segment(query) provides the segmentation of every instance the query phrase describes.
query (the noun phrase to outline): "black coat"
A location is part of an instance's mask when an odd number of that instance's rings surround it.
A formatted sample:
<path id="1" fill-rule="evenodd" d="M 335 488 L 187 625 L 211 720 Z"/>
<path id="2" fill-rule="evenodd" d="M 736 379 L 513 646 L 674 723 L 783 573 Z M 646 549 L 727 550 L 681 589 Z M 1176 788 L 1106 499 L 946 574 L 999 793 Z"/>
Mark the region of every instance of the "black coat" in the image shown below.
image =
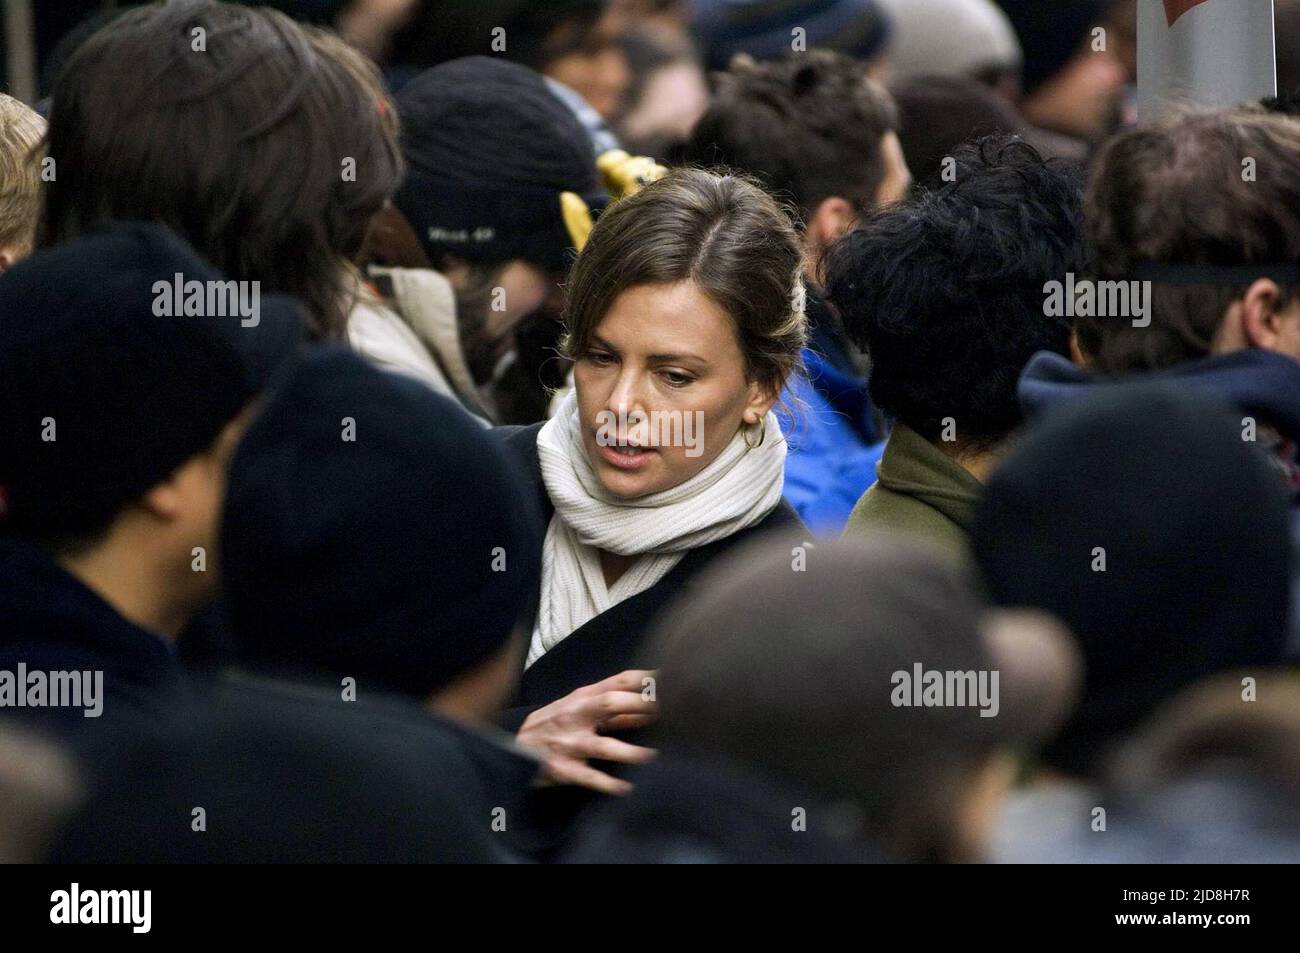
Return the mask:
<path id="1" fill-rule="evenodd" d="M 81 758 L 91 779 L 88 798 L 55 839 L 50 860 L 67 863 L 242 863 L 513 862 L 531 850 L 527 800 L 538 762 L 500 744 L 495 738 L 438 716 L 400 699 L 372 698 L 344 703 L 335 687 L 328 690 L 302 683 L 242 679 L 217 681 L 168 725 L 130 732 L 97 732 Z M 191 822 L 196 804 L 204 809 L 207 830 L 196 835 Z"/>
<path id="2" fill-rule="evenodd" d="M 782 532 L 799 541 L 810 538 L 808 530 L 785 500 L 755 526 L 688 552 L 658 584 L 625 600 L 581 626 L 533 664 L 523 674 L 517 706 L 509 712 L 503 724 L 516 728 L 531 711 L 558 699 L 579 688 L 632 668 L 653 668 L 656 661 L 643 654 L 647 637 L 662 609 L 676 597 L 685 597 L 696 583 L 701 570 L 762 534 Z M 537 435 L 542 423 L 529 426 L 497 428 L 493 433 L 499 436 L 533 481 L 533 489 L 546 522 L 555 513 L 542 480 L 537 448 Z"/>
<path id="3" fill-rule="evenodd" d="M 190 694 L 172 646 L 164 639 L 133 624 L 38 548 L 20 542 L 0 540 L 0 671 L 16 672 L 20 662 L 30 672 L 103 672 L 102 715 L 86 718 L 84 708 L 60 707 L 0 707 L 0 717 L 20 717 L 36 728 L 73 740 L 90 729 L 112 724 L 151 724 L 165 720 Z"/>

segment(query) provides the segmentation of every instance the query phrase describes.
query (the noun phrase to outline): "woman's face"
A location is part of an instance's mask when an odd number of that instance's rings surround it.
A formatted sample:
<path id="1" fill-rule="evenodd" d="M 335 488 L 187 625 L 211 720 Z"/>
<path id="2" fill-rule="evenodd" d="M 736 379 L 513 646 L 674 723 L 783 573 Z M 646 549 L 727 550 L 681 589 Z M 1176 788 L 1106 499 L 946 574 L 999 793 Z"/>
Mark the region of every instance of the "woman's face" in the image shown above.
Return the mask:
<path id="1" fill-rule="evenodd" d="M 705 468 L 726 447 L 741 426 L 761 421 L 776 397 L 747 378 L 733 318 L 689 281 L 631 287 L 620 294 L 596 327 L 586 351 L 578 356 L 574 372 L 584 447 L 604 490 L 620 498 L 632 499 L 677 486 Z"/>

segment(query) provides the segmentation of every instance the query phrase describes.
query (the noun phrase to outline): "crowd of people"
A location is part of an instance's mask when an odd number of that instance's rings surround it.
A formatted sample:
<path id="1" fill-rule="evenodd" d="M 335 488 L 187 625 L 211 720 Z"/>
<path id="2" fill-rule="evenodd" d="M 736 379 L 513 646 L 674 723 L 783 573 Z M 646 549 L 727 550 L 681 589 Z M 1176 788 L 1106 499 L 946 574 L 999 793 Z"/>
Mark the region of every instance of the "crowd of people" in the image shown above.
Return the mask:
<path id="1" fill-rule="evenodd" d="M 1300 860 L 1300 563 L 1300 95 L 1137 121 L 1135 0 L 563 0 L 274 0 L 266 5 L 172 0 L 91 11 L 46 51 L 38 103 L 0 95 L 0 860 L 78 862 L 1255 862 Z M 1278 0 L 1279 78 L 1300 83 L 1300 3 Z"/>

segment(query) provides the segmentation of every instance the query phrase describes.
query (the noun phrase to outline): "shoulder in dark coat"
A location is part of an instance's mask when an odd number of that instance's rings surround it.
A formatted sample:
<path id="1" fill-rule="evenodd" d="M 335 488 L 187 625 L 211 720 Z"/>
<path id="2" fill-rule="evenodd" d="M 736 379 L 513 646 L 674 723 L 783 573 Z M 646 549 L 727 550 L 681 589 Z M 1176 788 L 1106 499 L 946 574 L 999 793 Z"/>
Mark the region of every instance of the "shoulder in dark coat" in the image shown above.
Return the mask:
<path id="1" fill-rule="evenodd" d="M 166 726 L 131 733 L 99 733 L 82 758 L 92 779 L 87 801 L 64 828 L 51 853 L 54 863 L 382 863 L 509 862 L 521 860 L 524 808 L 537 767 L 536 761 L 482 734 L 402 701 L 374 698 L 343 703 L 336 689 L 326 692 L 295 683 L 239 680 L 221 683 Z M 204 806 L 207 828 L 195 834 L 190 820 L 194 805 Z"/>

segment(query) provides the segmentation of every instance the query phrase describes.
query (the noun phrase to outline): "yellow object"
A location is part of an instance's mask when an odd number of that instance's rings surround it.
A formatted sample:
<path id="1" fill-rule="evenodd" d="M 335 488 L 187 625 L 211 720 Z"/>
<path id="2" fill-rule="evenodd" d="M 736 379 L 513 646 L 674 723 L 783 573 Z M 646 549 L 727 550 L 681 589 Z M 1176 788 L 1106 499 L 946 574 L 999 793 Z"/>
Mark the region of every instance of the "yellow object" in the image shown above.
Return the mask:
<path id="1" fill-rule="evenodd" d="M 630 155 L 622 150 L 610 150 L 597 158 L 597 165 L 607 190 L 614 201 L 631 196 L 642 188 L 667 174 L 668 169 L 648 157 Z M 584 199 L 576 193 L 567 191 L 560 194 L 561 210 L 566 229 L 575 248 L 580 252 L 584 247 L 593 228 L 593 218 L 590 207 Z"/>
<path id="2" fill-rule="evenodd" d="M 652 158 L 643 156 L 632 156 L 622 150 L 610 150 L 597 158 L 597 166 L 602 175 L 605 185 L 613 200 L 629 197 L 645 186 L 663 177 L 668 172 L 667 168 L 655 162 Z"/>
<path id="3" fill-rule="evenodd" d="M 583 198 L 575 193 L 567 191 L 560 194 L 561 209 L 564 222 L 570 238 L 575 248 L 580 252 L 585 246 L 593 227 L 593 219 L 589 206 Z"/>

